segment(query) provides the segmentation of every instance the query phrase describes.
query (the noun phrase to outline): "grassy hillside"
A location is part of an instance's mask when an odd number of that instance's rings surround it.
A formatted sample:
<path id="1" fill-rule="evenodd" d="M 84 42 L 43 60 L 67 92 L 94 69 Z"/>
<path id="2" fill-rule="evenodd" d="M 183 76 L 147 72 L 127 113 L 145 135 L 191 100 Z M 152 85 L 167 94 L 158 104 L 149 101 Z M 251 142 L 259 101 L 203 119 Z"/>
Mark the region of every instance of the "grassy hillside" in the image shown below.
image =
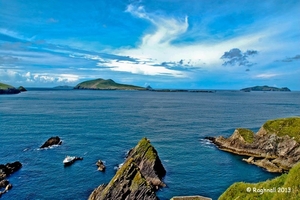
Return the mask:
<path id="1" fill-rule="evenodd" d="M 292 168 L 288 174 L 284 174 L 274 179 L 261 182 L 253 184 L 241 182 L 235 183 L 228 188 L 219 198 L 219 200 L 226 200 L 230 199 L 243 200 L 252 200 L 256 199 L 265 200 L 280 200 L 284 199 L 295 200 L 300 200 L 300 162 Z"/>
<path id="2" fill-rule="evenodd" d="M 278 135 L 279 136 L 289 135 L 290 137 L 295 139 L 299 144 L 300 142 L 300 117 L 292 117 L 288 118 L 284 118 L 272 120 L 267 121 L 263 126 L 264 129 L 269 133 L 274 133 Z"/>
<path id="3" fill-rule="evenodd" d="M 15 87 L 2 83 L 0 83 L 0 89 L 5 90 L 10 88 L 14 88 Z"/>
<path id="4" fill-rule="evenodd" d="M 122 84 L 117 83 L 110 79 L 105 80 L 100 78 L 95 80 L 85 81 L 81 83 L 79 83 L 76 87 L 75 85 L 75 89 L 97 89 L 102 90 L 100 89 L 107 90 L 145 90 L 145 88 L 137 86 L 132 85 Z"/>

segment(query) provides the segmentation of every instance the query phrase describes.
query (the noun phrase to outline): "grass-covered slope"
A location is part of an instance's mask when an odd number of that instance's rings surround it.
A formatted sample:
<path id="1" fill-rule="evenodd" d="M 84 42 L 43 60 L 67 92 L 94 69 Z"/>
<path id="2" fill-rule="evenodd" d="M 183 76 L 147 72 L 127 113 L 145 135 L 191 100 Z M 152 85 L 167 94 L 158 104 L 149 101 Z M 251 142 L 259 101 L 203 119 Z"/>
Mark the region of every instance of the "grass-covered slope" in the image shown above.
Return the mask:
<path id="1" fill-rule="evenodd" d="M 5 90 L 15 88 L 13 86 L 2 83 L 0 83 L 0 89 Z"/>
<path id="2" fill-rule="evenodd" d="M 239 128 L 237 129 L 239 133 L 247 143 L 252 143 L 254 140 L 254 135 L 255 133 L 251 130 L 243 128 Z"/>
<path id="3" fill-rule="evenodd" d="M 262 182 L 256 183 L 254 184 L 241 182 L 235 183 L 228 188 L 219 198 L 219 200 L 226 200 L 230 199 L 243 200 L 252 200 L 256 199 L 263 200 L 281 200 L 285 199 L 292 200 L 300 200 L 300 163 L 297 163 L 289 172 L 288 174 L 284 174 L 276 178 Z"/>
<path id="4" fill-rule="evenodd" d="M 117 83 L 110 79 L 107 79 L 107 80 L 99 78 L 99 79 L 92 80 L 86 81 L 83 82 L 78 84 L 74 89 L 86 89 L 105 90 L 146 90 L 146 88 L 141 87 L 132 85 L 122 84 Z"/>
<path id="5" fill-rule="evenodd" d="M 299 143 L 300 143 L 300 117 L 292 117 L 288 118 L 284 118 L 272 120 L 267 121 L 263 126 L 263 127 L 267 133 L 273 134 L 274 133 L 279 136 L 280 136 L 288 135 L 289 136 Z"/>

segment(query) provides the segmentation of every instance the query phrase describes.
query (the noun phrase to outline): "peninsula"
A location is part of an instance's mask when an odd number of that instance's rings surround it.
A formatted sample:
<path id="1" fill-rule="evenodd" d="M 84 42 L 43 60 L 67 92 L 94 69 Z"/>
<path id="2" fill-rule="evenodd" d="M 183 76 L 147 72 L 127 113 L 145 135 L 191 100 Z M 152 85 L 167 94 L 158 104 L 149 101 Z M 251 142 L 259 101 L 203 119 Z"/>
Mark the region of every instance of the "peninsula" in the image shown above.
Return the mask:
<path id="1" fill-rule="evenodd" d="M 100 79 L 91 80 L 82 82 L 75 86 L 74 89 L 79 89 L 98 90 L 146 90 L 146 88 L 132 85 L 122 84 L 114 82 L 112 79 L 107 79 L 107 80 L 99 78 Z"/>
<path id="2" fill-rule="evenodd" d="M 241 89 L 240 91 L 248 92 L 253 91 L 291 91 L 290 89 L 286 87 L 281 88 L 266 86 L 267 85 L 263 86 L 257 86 L 245 88 Z"/>
<path id="3" fill-rule="evenodd" d="M 2 83 L 0 83 L 0 95 L 3 94 L 18 94 L 18 93 L 26 91 L 26 89 L 25 88 L 21 86 L 17 89 L 14 87 L 10 85 Z"/>
<path id="4" fill-rule="evenodd" d="M 248 156 L 248 158 L 242 159 L 245 161 L 263 168 L 270 172 L 282 173 L 290 170 L 296 163 L 300 161 L 300 117 L 291 117 L 289 118 L 285 118 L 270 120 L 265 123 L 256 134 L 249 129 L 241 128 L 236 129 L 232 135 L 228 138 L 224 138 L 223 136 L 215 137 L 206 137 L 210 140 L 221 150 L 227 151 L 239 155 Z"/>

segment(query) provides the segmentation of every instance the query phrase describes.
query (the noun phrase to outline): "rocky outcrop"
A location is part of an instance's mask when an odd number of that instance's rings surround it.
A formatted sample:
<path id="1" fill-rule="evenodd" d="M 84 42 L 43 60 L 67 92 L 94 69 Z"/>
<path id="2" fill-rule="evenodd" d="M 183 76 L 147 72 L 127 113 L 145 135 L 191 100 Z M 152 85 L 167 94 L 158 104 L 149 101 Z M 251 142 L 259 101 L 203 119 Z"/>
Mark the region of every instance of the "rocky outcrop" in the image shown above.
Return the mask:
<path id="1" fill-rule="evenodd" d="M 52 137 L 47 140 L 40 148 L 45 148 L 55 145 L 61 145 L 62 143 L 61 139 L 57 136 L 56 137 Z"/>
<path id="2" fill-rule="evenodd" d="M 103 171 L 101 172 L 105 171 L 106 167 L 104 164 L 105 163 L 101 160 L 98 160 L 96 164 L 98 168 L 98 171 Z"/>
<path id="3" fill-rule="evenodd" d="M 263 168 L 270 172 L 277 172 L 281 173 L 290 170 L 300 159 L 300 144 L 299 140 L 300 134 L 300 120 L 299 116 L 294 118 L 290 118 L 271 120 L 265 123 L 256 134 L 247 129 L 236 129 L 232 135 L 228 139 L 221 136 L 215 138 L 209 137 L 207 139 L 211 140 L 219 149 L 240 155 L 249 156 L 250 158 L 243 160 L 251 164 L 253 164 Z"/>
<path id="4" fill-rule="evenodd" d="M 101 185 L 93 191 L 88 200 L 116 200 L 121 199 L 127 200 L 131 199 L 152 200 L 158 200 L 155 193 L 156 189 L 165 185 L 160 179 L 166 174 L 166 172 L 158 156 L 157 152 L 151 144 L 149 140 L 144 137 L 138 144 L 138 145 L 129 152 L 125 162 L 122 166 L 116 173 L 116 174 L 108 184 Z"/>
<path id="5" fill-rule="evenodd" d="M 159 159 L 157 151 L 155 149 L 147 138 L 143 138 L 138 144 L 136 147 L 130 150 L 127 156 L 127 160 L 132 158 L 139 168 L 142 174 L 145 176 L 146 180 L 158 189 L 160 187 L 165 187 L 165 184 L 161 181 L 162 177 L 164 177 L 166 173 L 166 171 L 163 166 L 160 159 Z"/>
<path id="6" fill-rule="evenodd" d="M 2 191 L 0 191 L 0 197 L 5 193 L 12 188 L 12 186 L 6 178 L 7 177 L 13 173 L 19 170 L 22 166 L 22 164 L 18 161 L 17 161 L 13 163 L 7 163 L 6 165 L 0 164 L 0 188 L 6 188 Z"/>
<path id="7" fill-rule="evenodd" d="M 24 92 L 27 91 L 23 86 L 19 86 L 18 89 L 20 92 Z"/>

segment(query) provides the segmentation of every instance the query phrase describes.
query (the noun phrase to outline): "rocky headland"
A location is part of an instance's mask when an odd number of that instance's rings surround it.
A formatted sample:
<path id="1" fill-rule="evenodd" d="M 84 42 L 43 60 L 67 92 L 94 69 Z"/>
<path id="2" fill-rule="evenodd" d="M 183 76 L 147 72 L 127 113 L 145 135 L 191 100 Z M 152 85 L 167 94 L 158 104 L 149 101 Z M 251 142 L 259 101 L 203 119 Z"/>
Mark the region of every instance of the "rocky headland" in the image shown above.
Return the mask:
<path id="1" fill-rule="evenodd" d="M 51 137 L 41 146 L 39 147 L 41 148 L 45 148 L 50 147 L 54 145 L 61 145 L 62 143 L 61 139 L 57 136 L 53 137 Z"/>
<path id="2" fill-rule="evenodd" d="M 274 172 L 281 173 L 290 170 L 296 163 L 300 161 L 300 117 L 292 117 L 290 118 L 286 118 L 271 120 L 267 121 L 259 130 L 256 134 L 248 129 L 240 128 L 236 129 L 232 135 L 228 138 L 224 138 L 223 136 L 215 137 L 206 137 L 210 140 L 221 150 L 227 151 L 239 155 L 248 156 L 248 158 L 242 159 L 245 161 L 263 168 L 270 172 Z"/>
<path id="3" fill-rule="evenodd" d="M 21 86 L 17 89 L 14 87 L 10 85 L 2 83 L 0 83 L 0 95 L 3 94 L 17 94 L 21 92 L 28 91 L 22 86 Z"/>
<path id="4" fill-rule="evenodd" d="M 6 165 L 2 164 L 0 164 L 0 189 L 3 188 L 5 189 L 2 191 L 0 191 L 0 197 L 5 193 L 12 188 L 12 184 L 10 184 L 10 183 L 6 178 L 15 172 L 19 170 L 22 166 L 22 164 L 18 161 L 11 163 L 7 163 Z"/>
<path id="5" fill-rule="evenodd" d="M 127 199 L 156 200 L 158 199 L 155 193 L 155 191 L 161 187 L 165 186 L 161 179 L 165 176 L 166 172 L 157 153 L 155 149 L 147 138 L 143 138 L 137 145 L 137 146 L 130 150 L 126 159 L 124 163 L 121 168 L 117 171 L 115 175 L 108 184 L 102 184 L 91 193 L 89 200 L 108 200 Z"/>

